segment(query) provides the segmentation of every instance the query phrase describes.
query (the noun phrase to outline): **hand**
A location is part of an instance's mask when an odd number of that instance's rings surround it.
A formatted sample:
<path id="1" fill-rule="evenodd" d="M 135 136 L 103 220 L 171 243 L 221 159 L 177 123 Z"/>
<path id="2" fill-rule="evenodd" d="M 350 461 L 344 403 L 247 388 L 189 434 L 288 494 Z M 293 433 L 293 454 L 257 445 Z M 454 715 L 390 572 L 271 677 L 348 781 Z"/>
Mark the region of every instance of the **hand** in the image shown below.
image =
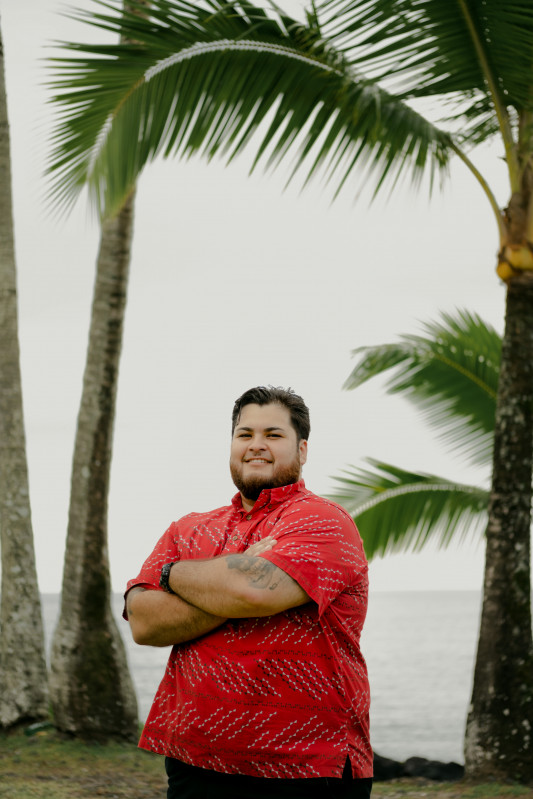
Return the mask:
<path id="1" fill-rule="evenodd" d="M 266 551 L 271 550 L 276 542 L 276 539 L 270 536 L 266 537 L 247 548 L 242 554 L 249 556 L 257 556 L 261 554 Z"/>

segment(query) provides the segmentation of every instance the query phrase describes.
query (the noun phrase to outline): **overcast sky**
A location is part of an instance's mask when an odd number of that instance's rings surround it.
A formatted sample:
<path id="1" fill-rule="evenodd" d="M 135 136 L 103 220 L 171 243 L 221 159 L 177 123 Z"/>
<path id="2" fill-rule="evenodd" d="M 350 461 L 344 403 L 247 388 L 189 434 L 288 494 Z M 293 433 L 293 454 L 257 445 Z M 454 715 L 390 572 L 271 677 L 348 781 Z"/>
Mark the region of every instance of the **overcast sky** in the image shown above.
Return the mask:
<path id="1" fill-rule="evenodd" d="M 119 387 L 109 512 L 109 543 L 113 589 L 121 592 L 170 522 L 188 512 L 226 505 L 235 491 L 227 469 L 232 401 L 246 389 L 256 384 L 290 385 L 304 397 L 311 410 L 312 431 L 304 474 L 309 489 L 326 494 L 335 487 L 331 476 L 369 456 L 456 479 L 484 482 L 489 476 L 470 471 L 442 449 L 404 400 L 386 395 L 381 380 L 349 393 L 341 388 L 352 367 L 352 348 L 395 340 L 399 334 L 420 332 L 420 324 L 458 307 L 475 311 L 502 333 L 505 293 L 494 271 L 498 240 L 491 210 L 479 187 L 461 163 L 452 164 L 451 179 L 430 198 L 406 188 L 369 206 L 370 191 L 355 180 L 335 204 L 318 181 L 300 194 L 298 183 L 283 191 L 288 171 L 248 177 L 249 157 L 232 164 L 170 161 L 149 166 L 139 182 L 131 277 Z M 71 459 L 84 364 L 99 230 L 83 197 L 70 217 L 54 221 L 43 202 L 43 167 L 51 118 L 42 87 L 47 46 L 53 39 L 86 40 L 96 33 L 59 15 L 63 5 L 53 0 L 0 0 L 11 134 L 23 384 L 33 522 L 40 590 L 60 591 L 68 508 Z M 483 546 L 388 558 L 370 565 L 373 590 L 428 589 L 480 589 L 482 582 Z M 508 191 L 499 147 L 476 152 L 474 158 L 504 206 Z M 79 0 L 76 7 L 91 8 L 88 0 Z"/>

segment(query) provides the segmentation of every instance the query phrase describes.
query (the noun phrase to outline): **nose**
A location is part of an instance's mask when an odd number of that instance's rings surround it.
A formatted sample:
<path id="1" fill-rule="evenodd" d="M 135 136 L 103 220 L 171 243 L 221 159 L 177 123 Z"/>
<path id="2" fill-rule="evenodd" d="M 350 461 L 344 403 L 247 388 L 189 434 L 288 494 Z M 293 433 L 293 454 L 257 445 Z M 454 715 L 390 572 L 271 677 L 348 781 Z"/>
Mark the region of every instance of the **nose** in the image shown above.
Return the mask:
<path id="1" fill-rule="evenodd" d="M 248 446 L 248 450 L 256 452 L 265 450 L 266 446 L 263 439 L 259 435 L 254 435 L 250 440 Z"/>

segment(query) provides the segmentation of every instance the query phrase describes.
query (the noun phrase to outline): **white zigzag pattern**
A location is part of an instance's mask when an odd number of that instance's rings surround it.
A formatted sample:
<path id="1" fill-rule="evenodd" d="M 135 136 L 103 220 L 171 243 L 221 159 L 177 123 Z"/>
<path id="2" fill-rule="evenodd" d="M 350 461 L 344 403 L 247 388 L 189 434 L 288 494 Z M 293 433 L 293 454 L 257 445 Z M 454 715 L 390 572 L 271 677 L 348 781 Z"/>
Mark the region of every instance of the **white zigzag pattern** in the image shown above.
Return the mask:
<path id="1" fill-rule="evenodd" d="M 301 739 L 296 741 L 290 746 L 286 748 L 290 751 L 297 748 L 301 751 L 308 750 L 315 740 L 320 736 L 321 742 L 328 741 L 332 742 L 334 748 L 338 748 L 342 743 L 344 746 L 345 738 L 344 731 L 334 731 L 327 737 L 317 731 L 326 726 L 322 722 L 312 730 L 312 739 L 305 746 L 301 747 L 300 744 L 303 743 L 303 739 Z M 334 739 L 338 739 L 336 744 Z"/>
<path id="2" fill-rule="evenodd" d="M 301 693 L 306 693 L 316 699 L 319 699 L 322 695 L 323 691 L 317 690 L 311 678 L 317 680 L 321 679 L 323 687 L 327 683 L 321 676 L 318 671 L 313 675 L 309 669 L 309 676 L 303 673 L 303 662 L 284 661 L 268 659 L 259 664 L 262 669 L 271 677 L 276 680 L 280 677 L 286 681 L 293 689 Z"/>
<path id="3" fill-rule="evenodd" d="M 272 632 L 264 638 L 264 643 L 274 643 L 282 637 L 283 639 L 283 644 L 291 644 L 291 645 L 304 643 L 308 646 L 321 635 L 321 628 L 317 622 L 312 630 L 308 627 L 301 625 L 296 626 L 295 622 L 290 631 L 279 629 L 276 633 Z M 299 637 L 296 637 L 299 632 Z"/>
<path id="4" fill-rule="evenodd" d="M 183 669 L 190 671 L 190 681 L 192 686 L 198 681 L 206 677 L 210 678 L 216 681 L 219 689 L 230 695 L 237 693 L 247 693 L 253 690 L 263 696 L 272 695 L 281 695 L 274 686 L 266 685 L 261 681 L 253 679 L 242 666 L 231 661 L 224 655 L 219 655 L 219 665 L 224 665 L 223 670 L 201 661 L 195 649 L 188 649 L 188 658 L 184 653 L 180 653 L 180 659 Z M 225 677 L 225 682 L 221 681 L 221 677 Z"/>
<path id="5" fill-rule="evenodd" d="M 232 734 L 233 735 L 228 736 L 228 740 L 235 738 L 240 733 L 242 729 L 248 728 L 254 724 L 258 714 L 256 716 L 251 718 L 246 724 L 242 724 L 239 730 Z M 277 714 L 273 712 L 266 717 L 261 721 L 261 726 L 264 726 L 272 718 Z M 240 718 L 244 718 L 248 711 Z"/>

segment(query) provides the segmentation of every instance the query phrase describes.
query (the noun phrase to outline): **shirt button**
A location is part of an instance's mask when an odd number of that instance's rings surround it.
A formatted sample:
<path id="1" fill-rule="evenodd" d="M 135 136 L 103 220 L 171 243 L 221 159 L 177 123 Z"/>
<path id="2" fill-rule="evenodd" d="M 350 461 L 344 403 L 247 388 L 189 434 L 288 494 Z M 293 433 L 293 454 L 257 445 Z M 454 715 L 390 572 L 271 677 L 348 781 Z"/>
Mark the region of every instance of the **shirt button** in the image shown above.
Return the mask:
<path id="1" fill-rule="evenodd" d="M 237 534 L 233 535 L 233 536 L 231 540 L 234 542 L 238 540 L 239 536 Z"/>
<path id="2" fill-rule="evenodd" d="M 252 515 L 250 514 L 249 513 L 246 517 L 247 520 L 251 520 L 252 519 Z"/>

